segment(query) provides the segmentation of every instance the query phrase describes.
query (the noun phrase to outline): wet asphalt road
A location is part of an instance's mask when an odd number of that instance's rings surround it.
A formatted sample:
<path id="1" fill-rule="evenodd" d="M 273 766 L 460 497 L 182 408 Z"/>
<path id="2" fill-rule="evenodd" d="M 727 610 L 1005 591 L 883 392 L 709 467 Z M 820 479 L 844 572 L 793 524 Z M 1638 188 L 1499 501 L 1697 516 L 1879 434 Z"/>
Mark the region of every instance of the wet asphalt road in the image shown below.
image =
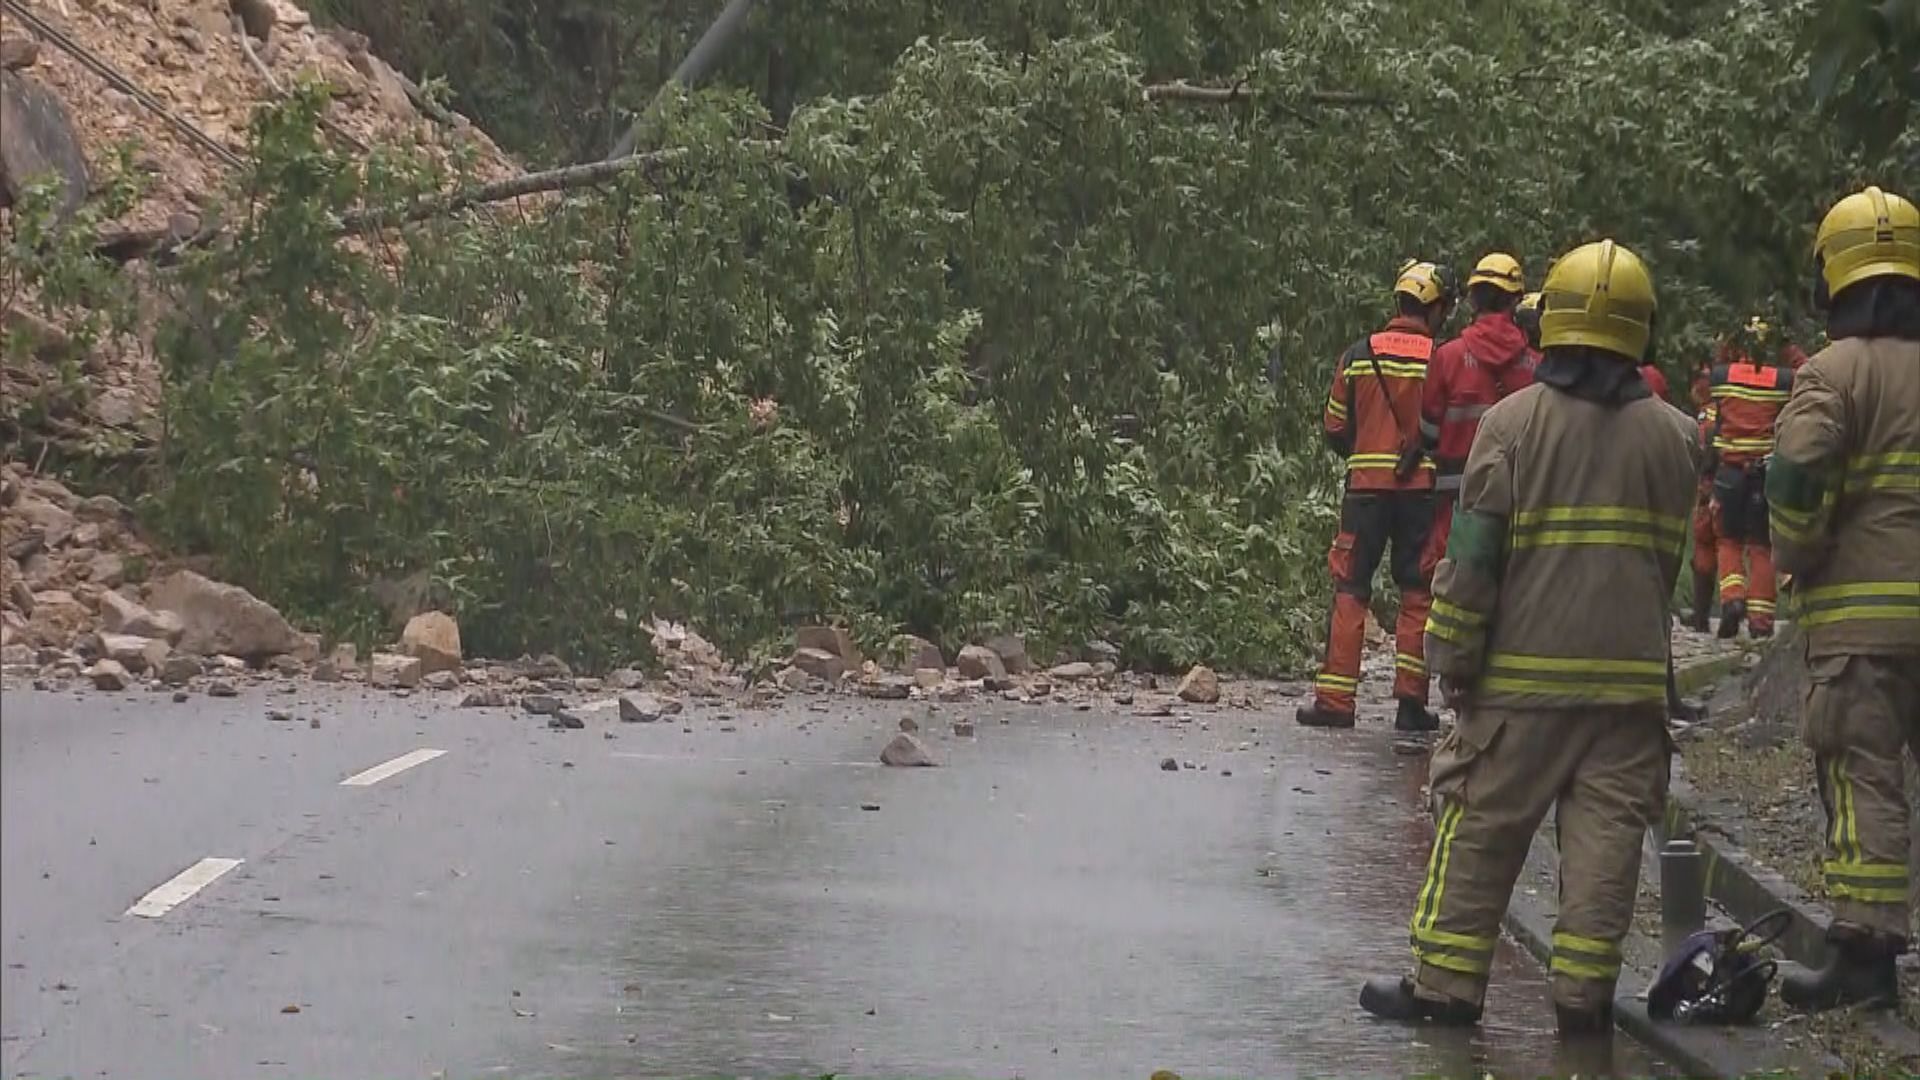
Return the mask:
<path id="1" fill-rule="evenodd" d="M 1258 709 L 1193 709 L 1191 722 L 990 701 L 963 706 L 805 698 L 767 711 L 695 706 L 670 722 L 633 726 L 598 713 L 584 731 L 558 732 L 514 710 L 456 710 L 442 702 L 302 684 L 295 695 L 257 687 L 230 701 L 157 695 L 7 691 L 0 700 L 1 1051 L 7 1076 L 258 1078 L 817 1076 L 1115 1078 L 1170 1068 L 1185 1076 L 1545 1075 L 1583 1067 L 1557 1051 L 1542 971 L 1511 944 L 1502 946 L 1488 1022 L 1478 1033 L 1418 1032 L 1368 1021 L 1353 1002 L 1362 974 L 1398 970 L 1429 832 L 1419 810 L 1424 761 L 1394 755 L 1382 723 L 1341 734 L 1295 729 L 1285 700 Z M 126 914 L 149 891 L 206 857 L 244 861 L 156 919 Z M 901 717 L 911 715 L 943 763 L 937 769 L 880 769 L 876 755 Z M 446 754 L 363 787 L 340 780 L 423 747 Z M 1656 1068 L 1623 1039 L 1613 1061 L 1622 1075 Z M 269 722 L 267 709 L 286 709 L 322 724 Z M 1208 767 L 1164 773 L 1166 755 Z M 949 734 L 957 718 L 975 721 L 976 738 Z"/>

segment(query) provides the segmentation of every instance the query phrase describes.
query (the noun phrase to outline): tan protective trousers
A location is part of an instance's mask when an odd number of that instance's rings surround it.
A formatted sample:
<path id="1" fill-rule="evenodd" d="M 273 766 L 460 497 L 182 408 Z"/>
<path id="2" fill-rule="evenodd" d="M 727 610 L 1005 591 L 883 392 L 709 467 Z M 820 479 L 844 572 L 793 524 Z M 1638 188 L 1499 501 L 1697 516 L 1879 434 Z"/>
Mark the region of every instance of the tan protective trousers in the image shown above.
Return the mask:
<path id="1" fill-rule="evenodd" d="M 1905 789 L 1904 754 L 1920 755 L 1920 655 L 1890 656 L 1854 655 L 1809 660 L 1810 680 L 1805 716 L 1805 742 L 1814 753 L 1821 797 L 1828 819 L 1824 875 L 1835 918 L 1904 938 L 1909 937 L 1909 810 Z"/>
<path id="2" fill-rule="evenodd" d="M 1671 754 L 1661 707 L 1598 706 L 1584 709 L 1522 710 L 1472 707 L 1434 753 L 1430 783 L 1439 806 L 1436 837 L 1411 924 L 1417 993 L 1480 1004 L 1505 911 L 1536 831 L 1550 809 L 1555 810 L 1560 856 L 1559 904 L 1550 965 L 1554 1001 L 1572 1009 L 1590 1010 L 1611 1005 L 1621 962 L 1620 943 L 1631 925 L 1645 833 L 1664 808 Z"/>

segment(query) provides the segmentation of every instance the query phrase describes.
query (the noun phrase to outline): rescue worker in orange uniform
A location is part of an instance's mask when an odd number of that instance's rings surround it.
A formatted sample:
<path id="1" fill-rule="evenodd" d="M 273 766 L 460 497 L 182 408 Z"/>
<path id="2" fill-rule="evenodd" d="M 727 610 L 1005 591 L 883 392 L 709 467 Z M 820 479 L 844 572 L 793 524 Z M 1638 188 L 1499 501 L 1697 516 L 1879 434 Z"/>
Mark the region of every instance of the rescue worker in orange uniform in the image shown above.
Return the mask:
<path id="1" fill-rule="evenodd" d="M 1297 723 L 1315 727 L 1351 727 L 1354 723 L 1366 617 L 1374 573 L 1390 545 L 1392 577 L 1399 589 L 1394 690 L 1398 703 L 1395 728 L 1405 731 L 1432 731 L 1439 719 L 1426 708 L 1429 686 L 1422 639 L 1429 606 L 1429 575 L 1421 570 L 1425 544 L 1431 524 L 1435 470 L 1419 430 L 1422 388 L 1435 348 L 1434 338 L 1456 302 L 1456 289 L 1447 271 L 1430 262 L 1410 262 L 1403 267 L 1392 289 L 1397 312 L 1382 330 L 1352 344 L 1338 361 L 1323 414 L 1323 432 L 1346 461 L 1346 482 L 1339 527 L 1328 557 L 1334 592 L 1325 659 L 1315 679 L 1315 703 L 1296 711 Z"/>
<path id="2" fill-rule="evenodd" d="M 1491 406 L 1509 394 L 1531 384 L 1535 356 L 1525 331 L 1516 321 L 1515 312 L 1526 292 L 1521 263 L 1512 255 L 1492 252 L 1481 259 L 1469 277 L 1467 293 L 1476 316 L 1459 336 L 1439 347 L 1429 368 L 1422 395 L 1421 430 L 1436 464 L 1435 515 L 1422 565 L 1429 576 L 1445 550 L 1461 476 L 1482 416 Z"/>
<path id="3" fill-rule="evenodd" d="M 1717 511 L 1713 499 L 1713 476 L 1711 467 L 1704 469 L 1700 478 L 1691 531 L 1692 603 L 1688 626 L 1701 633 L 1709 631 L 1709 622 L 1717 585 L 1718 551 Z M 1717 414 L 1711 391 L 1710 375 L 1715 365 L 1710 363 L 1699 367 L 1690 386 L 1690 396 L 1696 411 L 1695 417 L 1703 461 L 1711 462 L 1712 433 Z M 1723 359 L 1727 354 L 1724 342 L 1715 354 Z"/>
<path id="4" fill-rule="evenodd" d="M 1788 367 L 1758 363 L 1742 354 L 1727 364 L 1715 366 L 1710 376 L 1710 389 L 1716 408 L 1712 447 L 1715 456 L 1713 490 L 1718 510 L 1717 556 L 1722 614 L 1717 633 L 1722 639 L 1736 636 L 1744 619 L 1753 638 L 1765 638 L 1772 634 L 1776 602 L 1776 583 L 1769 542 L 1765 490 L 1766 459 L 1773 449 L 1775 421 L 1790 396 L 1794 372 Z M 1756 317 L 1745 331 L 1757 354 L 1768 333 L 1768 326 Z"/>
<path id="5" fill-rule="evenodd" d="M 1826 309 L 1830 343 L 1797 373 L 1790 401 L 1778 419 L 1774 457 L 1766 481 L 1779 566 L 1790 575 L 1795 618 L 1804 632 L 1810 685 L 1805 702 L 1804 738 L 1814 757 L 1827 826 L 1824 878 L 1832 911 L 1828 963 L 1784 977 L 1780 997 L 1792 1007 L 1815 1011 L 1850 1005 L 1889 1006 L 1900 996 L 1897 962 L 1909 942 L 1910 824 L 1906 774 L 1909 759 L 1920 754 L 1920 206 L 1872 186 L 1838 201 L 1816 231 L 1816 299 Z"/>
<path id="6" fill-rule="evenodd" d="M 1427 638 L 1430 662 L 1461 717 L 1433 756 L 1430 785 L 1439 805 L 1436 838 L 1410 926 L 1416 968 L 1411 976 L 1370 980 L 1359 995 L 1362 1007 L 1382 1018 L 1454 1025 L 1477 1024 L 1506 906 L 1540 822 L 1554 810 L 1560 851 L 1560 906 L 1552 940 L 1551 989 L 1561 1029 L 1568 1036 L 1608 1033 L 1623 938 L 1632 923 L 1645 830 L 1664 810 L 1670 754 L 1664 714 L 1671 592 L 1680 569 L 1698 468 L 1693 426 L 1683 412 L 1653 398 L 1638 368 L 1649 349 L 1655 310 L 1653 282 L 1641 259 L 1610 240 L 1574 249 L 1550 271 L 1543 290 L 1541 359 L 1533 386 L 1507 397 L 1485 415 L 1467 465 L 1447 556 L 1436 572 Z"/>

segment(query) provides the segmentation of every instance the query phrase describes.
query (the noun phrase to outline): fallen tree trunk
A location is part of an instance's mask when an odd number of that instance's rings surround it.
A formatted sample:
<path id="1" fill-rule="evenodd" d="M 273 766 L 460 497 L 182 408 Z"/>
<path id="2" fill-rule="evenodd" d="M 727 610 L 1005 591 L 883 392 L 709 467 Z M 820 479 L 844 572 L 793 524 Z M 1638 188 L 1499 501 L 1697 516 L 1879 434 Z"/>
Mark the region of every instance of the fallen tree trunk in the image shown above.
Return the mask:
<path id="1" fill-rule="evenodd" d="M 354 235 L 452 213 L 474 206 L 533 194 L 598 186 L 627 173 L 645 170 L 684 156 L 684 149 L 672 148 L 649 153 L 521 175 L 424 198 L 407 205 L 350 213 L 341 220 L 340 235 Z"/>

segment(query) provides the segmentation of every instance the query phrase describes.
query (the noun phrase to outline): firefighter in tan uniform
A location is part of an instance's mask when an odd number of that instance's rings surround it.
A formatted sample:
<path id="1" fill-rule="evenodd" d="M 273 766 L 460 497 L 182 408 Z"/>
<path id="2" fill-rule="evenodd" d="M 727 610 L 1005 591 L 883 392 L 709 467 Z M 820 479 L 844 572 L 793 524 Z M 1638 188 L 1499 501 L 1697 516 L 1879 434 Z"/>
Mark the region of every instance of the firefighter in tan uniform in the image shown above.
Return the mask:
<path id="1" fill-rule="evenodd" d="M 1561 903 L 1551 956 L 1552 992 L 1564 1033 L 1607 1031 L 1621 958 L 1619 946 L 1632 917 L 1645 829 L 1662 811 L 1670 764 L 1665 718 L 1670 598 L 1683 558 L 1699 460 L 1694 424 L 1685 414 L 1652 395 L 1638 366 L 1647 353 L 1656 303 L 1650 275 L 1638 256 L 1608 240 L 1577 248 L 1553 267 L 1543 290 L 1541 359 L 1535 385 L 1505 398 L 1486 414 L 1469 458 L 1447 555 L 1438 567 L 1427 634 L 1428 659 L 1461 717 L 1432 760 L 1431 786 L 1439 806 L 1436 838 L 1410 926 L 1416 968 L 1412 977 L 1371 980 L 1360 994 L 1363 1007 L 1381 1017 L 1449 1024 L 1477 1023 L 1505 908 L 1538 825 L 1555 808 L 1561 856 Z"/>
<path id="2" fill-rule="evenodd" d="M 1909 823 L 1903 768 L 1906 754 L 1920 754 L 1920 208 L 1898 196 L 1871 187 L 1836 203 L 1818 230 L 1816 297 L 1825 297 L 1830 345 L 1802 367 L 1781 417 L 1767 484 L 1776 561 L 1792 578 L 1792 612 L 1804 631 L 1810 675 L 1804 737 L 1813 751 L 1829 825 L 1824 873 L 1834 913 L 1827 966 L 1784 979 L 1781 994 L 1786 1003 L 1810 1011 L 1854 1004 L 1891 1004 L 1897 995 L 1896 960 L 1908 941 Z"/>

